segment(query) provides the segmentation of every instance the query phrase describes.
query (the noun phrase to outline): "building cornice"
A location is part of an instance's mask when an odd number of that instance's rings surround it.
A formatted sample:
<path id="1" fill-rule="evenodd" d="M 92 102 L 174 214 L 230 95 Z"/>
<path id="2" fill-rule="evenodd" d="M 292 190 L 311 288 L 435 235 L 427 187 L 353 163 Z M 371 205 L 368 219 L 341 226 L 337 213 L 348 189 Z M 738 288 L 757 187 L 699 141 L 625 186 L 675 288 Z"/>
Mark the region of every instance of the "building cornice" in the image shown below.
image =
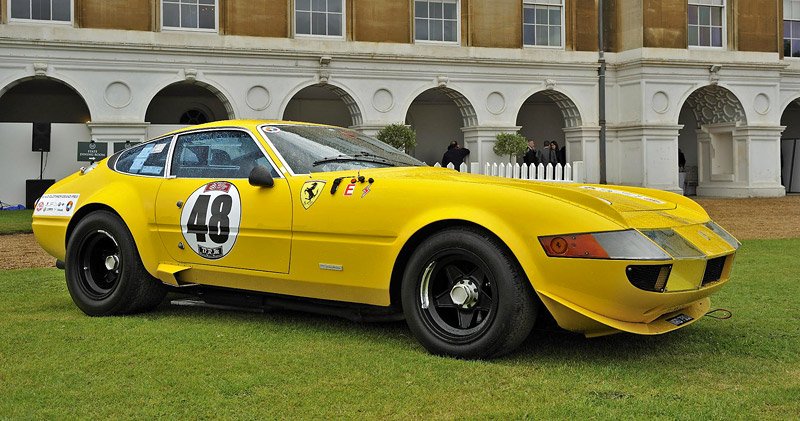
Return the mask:
<path id="1" fill-rule="evenodd" d="M 426 63 L 462 65 L 466 63 L 474 65 L 545 68 L 549 67 L 587 69 L 598 68 L 596 53 L 553 50 L 444 46 L 421 44 L 384 43 L 311 39 L 274 38 L 174 32 L 149 32 L 59 27 L 8 25 L 0 25 L 0 46 L 7 48 L 96 51 L 121 52 L 141 52 L 200 57 L 229 57 L 318 59 L 323 56 L 354 61 L 376 61 L 417 64 Z"/>

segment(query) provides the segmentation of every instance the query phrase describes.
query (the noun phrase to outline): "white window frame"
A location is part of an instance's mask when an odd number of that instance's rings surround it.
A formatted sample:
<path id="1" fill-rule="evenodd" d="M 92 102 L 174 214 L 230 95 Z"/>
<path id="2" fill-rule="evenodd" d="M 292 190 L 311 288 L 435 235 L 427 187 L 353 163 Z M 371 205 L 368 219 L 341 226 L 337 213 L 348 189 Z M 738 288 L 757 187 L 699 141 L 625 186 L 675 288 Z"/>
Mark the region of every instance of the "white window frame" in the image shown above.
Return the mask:
<path id="1" fill-rule="evenodd" d="M 781 38 L 782 42 L 781 45 L 783 48 L 783 43 L 786 40 L 783 29 L 783 24 L 788 21 L 789 22 L 800 22 L 800 19 L 793 19 L 790 17 L 787 18 L 787 14 L 785 8 L 786 1 L 793 2 L 794 4 L 794 8 L 798 8 L 800 11 L 800 0 L 784 0 L 782 5 L 784 8 L 783 19 L 781 27 Z M 800 57 L 791 56 L 791 54 L 787 56 L 784 53 L 784 59 L 796 60 L 800 60 Z M 800 39 L 800 33 L 797 38 L 789 38 L 792 39 Z"/>
<path id="2" fill-rule="evenodd" d="M 524 19 L 525 7 L 528 5 L 534 6 L 538 5 L 551 7 L 557 5 L 538 0 L 523 0 L 522 5 L 522 17 L 520 24 L 522 28 L 522 42 L 523 48 L 542 49 L 549 49 L 564 50 L 566 45 L 565 41 L 566 31 L 565 32 L 566 24 L 565 19 L 566 15 L 565 13 L 566 5 L 564 0 L 561 0 L 561 28 L 560 32 L 561 40 L 561 45 L 557 46 L 545 45 L 525 44 L 524 31 L 525 24 Z"/>
<path id="3" fill-rule="evenodd" d="M 727 49 L 727 0 L 722 0 L 722 6 L 710 5 L 707 1 L 699 0 L 688 0 L 687 5 L 687 47 L 690 49 L 722 50 Z M 688 33 L 689 28 L 688 17 L 688 5 L 703 6 L 721 9 L 721 24 L 722 22 L 721 46 L 710 46 L 690 45 L 688 41 L 689 38 Z M 698 20 L 699 18 L 699 11 L 698 13 Z M 699 42 L 699 35 L 698 40 Z"/>
<path id="4" fill-rule="evenodd" d="M 450 46 L 455 45 L 461 45 L 461 0 L 453 0 L 456 4 L 456 41 L 416 40 L 416 21 L 417 17 L 415 11 L 416 0 L 412 0 L 412 5 L 411 3 L 413 17 L 412 18 L 412 39 L 415 44 L 440 45 L 446 45 Z M 446 2 L 449 0 L 423 0 L 427 2 L 431 1 Z"/>
<path id="5" fill-rule="evenodd" d="M 66 21 L 35 19 L 16 18 L 12 17 L 11 8 L 12 0 L 7 0 L 7 15 L 9 23 L 38 24 L 62 25 L 65 26 L 74 26 L 75 14 L 75 7 L 74 0 L 69 0 L 70 4 L 70 20 Z M 52 16 L 52 0 L 51 1 L 51 18 Z M 28 4 L 32 4 L 32 0 L 28 0 Z"/>
<path id="6" fill-rule="evenodd" d="M 338 40 L 346 40 L 347 16 L 347 0 L 341 0 L 342 4 L 342 10 L 341 35 L 329 35 L 307 34 L 297 33 L 297 10 L 296 1 L 292 0 L 292 31 L 295 38 L 308 38 L 315 39 Z"/>
<path id="7" fill-rule="evenodd" d="M 220 5 L 219 4 L 220 0 L 214 0 L 215 15 L 214 22 L 215 27 L 213 29 L 201 28 L 191 28 L 167 26 L 164 23 L 164 0 L 159 0 L 160 7 L 159 11 L 160 17 L 160 26 L 162 32 L 182 32 L 186 31 L 190 32 L 207 33 L 212 33 L 216 34 L 219 33 L 219 17 L 220 13 L 219 9 Z M 167 0 L 171 3 L 177 3 L 179 0 Z M 198 14 L 198 25 L 199 23 L 199 12 Z M 200 6 L 198 3 L 198 9 Z M 179 22 L 180 20 L 180 14 L 179 16 Z M 179 9 L 180 11 L 180 4 Z"/>

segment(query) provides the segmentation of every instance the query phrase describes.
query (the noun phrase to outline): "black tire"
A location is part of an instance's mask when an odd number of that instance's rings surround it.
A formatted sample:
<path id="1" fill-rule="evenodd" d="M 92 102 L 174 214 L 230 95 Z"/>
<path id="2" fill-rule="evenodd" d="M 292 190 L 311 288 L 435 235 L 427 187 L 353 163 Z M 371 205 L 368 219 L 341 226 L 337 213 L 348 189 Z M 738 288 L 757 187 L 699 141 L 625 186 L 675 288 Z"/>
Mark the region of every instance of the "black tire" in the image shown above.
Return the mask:
<path id="1" fill-rule="evenodd" d="M 505 246 L 486 232 L 476 228 L 462 227 L 440 231 L 422 242 L 413 253 L 404 274 L 401 295 L 404 314 L 409 328 L 421 344 L 431 353 L 462 358 L 492 358 L 511 352 L 528 336 L 536 320 L 537 306 L 532 288 L 515 259 L 510 256 Z"/>
<path id="2" fill-rule="evenodd" d="M 133 238 L 123 221 L 116 215 L 107 211 L 95 211 L 80 220 L 68 240 L 66 253 L 65 272 L 67 287 L 74 302 L 85 314 L 92 316 L 104 316 L 134 313 L 151 310 L 162 301 L 167 291 L 167 287 L 149 274 L 143 266 Z"/>

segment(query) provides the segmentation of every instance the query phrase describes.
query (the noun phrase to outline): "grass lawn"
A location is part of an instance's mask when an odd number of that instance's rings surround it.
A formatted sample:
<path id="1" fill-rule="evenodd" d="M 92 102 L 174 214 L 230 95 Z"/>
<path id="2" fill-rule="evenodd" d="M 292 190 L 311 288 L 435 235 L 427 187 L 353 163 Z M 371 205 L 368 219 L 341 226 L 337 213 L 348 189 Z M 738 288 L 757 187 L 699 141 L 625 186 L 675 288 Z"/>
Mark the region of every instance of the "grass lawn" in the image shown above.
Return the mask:
<path id="1" fill-rule="evenodd" d="M 31 227 L 33 210 L 17 210 L 15 211 L 0 211 L 0 234 L 31 233 L 32 229 Z"/>
<path id="2" fill-rule="evenodd" d="M 416 343 L 403 323 L 361 324 L 318 316 L 287 312 L 261 314 L 169 306 L 165 304 L 153 313 L 129 317 L 91 318 L 83 315 L 70 301 L 61 272 L 55 269 L 0 271 L 0 418 L 286 418 L 405 418 L 670 419 L 795 419 L 800 410 L 800 283 L 797 279 L 800 239 L 747 241 L 738 255 L 733 280 L 712 299 L 712 307 L 728 308 L 734 316 L 726 321 L 706 318 L 682 330 L 653 338 L 622 334 L 592 340 L 560 331 L 535 331 L 517 354 L 495 361 L 462 361 L 430 356 Z"/>

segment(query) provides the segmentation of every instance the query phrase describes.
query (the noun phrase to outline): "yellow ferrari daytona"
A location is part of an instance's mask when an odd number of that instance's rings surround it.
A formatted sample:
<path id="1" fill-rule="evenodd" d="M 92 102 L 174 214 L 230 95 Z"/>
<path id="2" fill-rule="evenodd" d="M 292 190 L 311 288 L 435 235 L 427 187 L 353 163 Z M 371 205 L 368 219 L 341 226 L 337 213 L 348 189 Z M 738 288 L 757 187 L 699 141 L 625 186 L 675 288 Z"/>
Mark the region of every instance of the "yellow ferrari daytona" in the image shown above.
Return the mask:
<path id="1" fill-rule="evenodd" d="M 161 303 L 168 291 L 183 291 L 207 303 L 247 307 L 300 309 L 335 314 L 359 320 L 404 318 L 415 337 L 429 352 L 463 358 L 490 358 L 512 351 L 528 336 L 538 316 L 548 312 L 560 327 L 592 337 L 620 332 L 662 334 L 691 324 L 709 311 L 709 297 L 729 279 L 738 241 L 715 223 L 697 203 L 677 194 L 645 188 L 518 180 L 461 173 L 444 168 L 432 168 L 379 141 L 348 129 L 295 122 L 238 120 L 216 122 L 183 129 L 127 149 L 55 183 L 37 202 L 32 225 L 38 242 L 64 268 L 68 290 L 77 307 L 92 317 L 149 311 Z"/>

